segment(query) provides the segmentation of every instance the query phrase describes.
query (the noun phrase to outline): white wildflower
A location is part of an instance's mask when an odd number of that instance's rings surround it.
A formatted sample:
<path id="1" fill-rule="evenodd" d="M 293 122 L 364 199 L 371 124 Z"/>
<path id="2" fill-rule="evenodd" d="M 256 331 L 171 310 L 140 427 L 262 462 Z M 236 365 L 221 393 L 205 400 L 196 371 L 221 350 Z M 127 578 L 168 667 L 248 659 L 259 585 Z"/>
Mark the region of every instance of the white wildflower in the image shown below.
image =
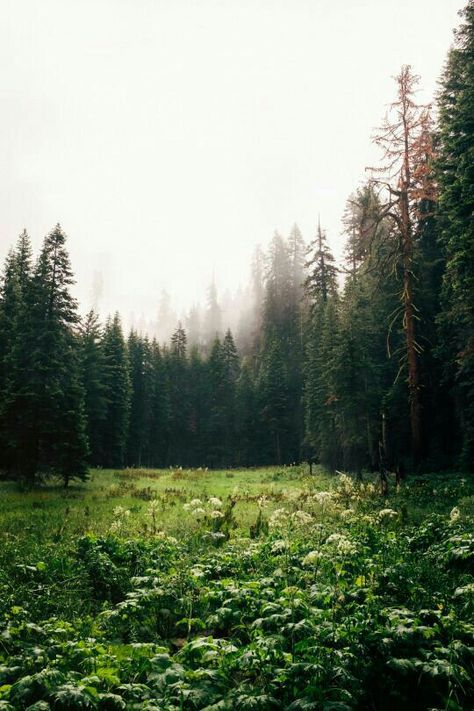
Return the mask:
<path id="1" fill-rule="evenodd" d="M 130 516 L 130 510 L 126 509 L 122 506 L 118 506 L 113 509 L 113 513 L 116 518 L 121 518 Z"/>
<path id="2" fill-rule="evenodd" d="M 202 506 L 202 501 L 198 498 L 196 498 L 190 501 L 190 507 L 194 509 L 195 508 Z"/>
<path id="3" fill-rule="evenodd" d="M 345 555 L 353 554 L 357 552 L 357 547 L 345 536 L 341 534 L 337 533 L 332 533 L 328 538 L 325 544 L 334 545 L 338 553 Z"/>
<path id="4" fill-rule="evenodd" d="M 183 505 L 183 509 L 186 511 L 190 511 L 191 509 L 192 508 L 190 503 L 186 503 Z"/>
<path id="5" fill-rule="evenodd" d="M 322 506 L 323 506 L 331 501 L 332 501 L 333 497 L 332 493 L 328 491 L 321 491 L 313 495 L 313 500 L 318 504 Z"/>
<path id="6" fill-rule="evenodd" d="M 201 507 L 194 508 L 192 512 L 194 516 L 199 516 L 205 514 L 205 510 Z"/>
<path id="7" fill-rule="evenodd" d="M 214 519 L 220 519 L 224 517 L 224 515 L 221 511 L 217 510 L 215 510 L 211 512 L 210 516 Z"/>
<path id="8" fill-rule="evenodd" d="M 222 501 L 217 497 L 210 497 L 209 499 L 209 503 L 216 509 L 221 508 L 222 506 Z"/>
<path id="9" fill-rule="evenodd" d="M 280 508 L 275 510 L 271 515 L 269 519 L 269 523 L 270 527 L 275 527 L 284 524 L 287 520 L 288 514 L 284 508 Z"/>
<path id="10" fill-rule="evenodd" d="M 381 510 L 378 512 L 378 517 L 380 521 L 386 520 L 393 519 L 398 517 L 398 512 L 390 508 L 386 508 Z"/>
<path id="11" fill-rule="evenodd" d="M 306 555 L 302 561 L 303 566 L 304 565 L 312 565 L 318 562 L 320 555 L 318 551 L 312 550 L 314 551 L 311 551 Z"/>
<path id="12" fill-rule="evenodd" d="M 271 549 L 272 553 L 277 553 L 285 550 L 288 546 L 287 542 L 281 539 L 275 541 L 272 545 Z"/>
<path id="13" fill-rule="evenodd" d="M 458 507 L 454 507 L 451 511 L 449 516 L 450 522 L 451 523 L 455 523 L 460 517 L 461 513 L 459 508 Z"/>
<path id="14" fill-rule="evenodd" d="M 355 512 L 351 509 L 345 509 L 341 511 L 340 516 L 342 519 L 346 520 L 350 518 L 351 518 L 354 513 Z"/>
<path id="15" fill-rule="evenodd" d="M 301 510 L 298 510 L 292 514 L 292 519 L 297 523 L 302 525 L 306 525 L 312 522 L 313 518 L 310 514 Z"/>

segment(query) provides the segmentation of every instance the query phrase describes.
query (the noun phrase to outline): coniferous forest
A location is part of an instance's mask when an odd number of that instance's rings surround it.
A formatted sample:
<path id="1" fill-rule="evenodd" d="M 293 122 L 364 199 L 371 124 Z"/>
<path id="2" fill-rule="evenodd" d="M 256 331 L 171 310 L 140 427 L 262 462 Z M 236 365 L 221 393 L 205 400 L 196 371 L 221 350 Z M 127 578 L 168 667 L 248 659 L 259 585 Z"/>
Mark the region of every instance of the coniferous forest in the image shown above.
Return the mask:
<path id="1" fill-rule="evenodd" d="M 429 3 L 347 3 L 341 11 L 330 3 L 9 3 L 9 33 L 32 41 L 13 53 L 14 77 L 25 66 L 26 106 L 37 108 L 43 93 L 60 88 L 52 109 L 34 114 L 38 164 L 11 177 L 14 225 L 20 212 L 35 225 L 74 198 L 38 248 L 26 229 L 13 239 L 0 277 L 0 711 L 468 711 L 474 709 L 474 0 L 467 0 L 431 106 L 420 101 L 422 78 L 404 64 L 393 79 L 386 78 L 392 101 L 366 145 L 379 158 L 354 173 L 357 115 L 344 117 L 352 150 L 341 151 L 348 181 L 339 185 L 344 252 L 330 224 L 332 199 L 324 203 L 324 180 L 341 174 L 325 165 L 328 176 L 311 170 L 304 181 L 317 185 L 312 233 L 296 225 L 239 256 L 248 259 L 248 283 L 231 293 L 242 225 L 258 220 L 260 201 L 287 218 L 277 199 L 283 183 L 265 182 L 296 145 L 307 151 L 315 111 L 327 111 L 332 125 L 321 141 L 338 146 L 341 124 L 332 103 L 350 95 L 362 110 L 362 86 L 347 89 L 332 81 L 337 52 L 376 86 L 394 56 L 383 20 L 422 17 Z M 336 48 L 319 68 L 318 86 L 331 74 L 331 100 L 291 103 L 290 124 L 299 130 L 301 114 L 310 110 L 310 133 L 286 145 L 279 127 L 266 126 L 291 79 L 308 92 L 307 74 L 315 38 Z M 168 294 L 165 271 L 139 294 L 126 290 L 138 275 L 161 268 L 151 241 L 167 239 L 167 268 L 183 294 L 191 295 L 185 269 L 205 273 L 202 261 L 222 259 L 202 305 L 195 303 L 180 319 Z M 101 272 L 94 273 L 94 309 L 80 301 L 81 249 L 88 268 L 104 255 L 126 268 L 106 271 L 107 277 L 120 276 L 107 305 L 123 307 L 110 315 L 99 305 Z M 178 204 L 198 225 L 220 213 L 196 250 L 173 243 L 185 224 L 173 225 L 169 235 L 155 215 L 141 223 L 142 207 L 165 212 L 175 220 Z M 117 210 L 111 233 L 117 252 L 87 250 L 85 224 L 97 240 L 99 211 Z M 421 54 L 430 50 L 415 21 L 396 42 Z M 433 24 L 423 28 L 435 45 L 449 15 L 433 3 Z M 285 190 L 305 193 L 301 181 L 307 166 L 284 175 Z M 60 155 L 61 130 L 75 143 L 72 162 Z M 124 234 L 133 225 L 161 226 L 158 236 Z M 235 229 L 219 256 L 212 234 Z M 28 151 L 30 116 L 17 135 L 27 142 L 22 161 L 35 163 Z M 163 158 L 162 180 L 147 194 L 148 177 L 158 175 L 156 157 Z M 210 161 L 201 186 L 194 185 L 199 157 Z M 45 203 L 31 194 L 36 172 L 41 173 Z M 17 98 L 17 86 L 2 106 L 1 124 Z M 148 304 L 139 319 L 122 311 L 129 305 Z M 133 180 L 113 185 L 113 174 L 123 168 Z M 163 295 L 154 321 L 150 292 Z M 255 163 L 256 137 L 269 139 Z M 279 56 L 275 36 L 292 37 Z M 349 24 L 361 56 L 350 53 Z M 88 210 L 93 222 L 74 222 Z M 52 178 L 39 165 L 59 168 Z"/>
<path id="2" fill-rule="evenodd" d="M 380 149 L 380 163 L 367 170 L 367 181 L 349 194 L 343 220 L 346 240 L 345 261 L 336 264 L 322 222 L 315 221 L 315 233 L 305 240 L 296 224 L 289 235 L 275 233 L 266 250 L 257 249 L 252 270 L 251 305 L 243 310 L 237 334 L 225 329 L 215 289 L 210 291 L 204 330 L 190 319 L 186 329 L 178 322 L 169 343 L 160 343 L 135 329 L 125 334 L 118 312 L 102 323 L 94 310 L 82 317 L 70 290 L 75 281 L 63 229 L 58 224 L 46 237 L 39 255 L 34 256 L 25 230 L 7 257 L 2 278 L 0 308 L 0 466 L 9 476 L 33 483 L 35 475 L 60 474 L 65 480 L 86 475 L 87 467 L 249 466 L 314 460 L 333 471 L 340 469 L 357 472 L 382 468 L 398 472 L 458 468 L 471 471 L 474 464 L 474 338 L 473 150 L 474 15 L 469 2 L 444 69 L 434 107 L 417 104 L 417 77 L 409 66 L 403 66 L 393 85 L 393 103 L 373 139 Z"/>

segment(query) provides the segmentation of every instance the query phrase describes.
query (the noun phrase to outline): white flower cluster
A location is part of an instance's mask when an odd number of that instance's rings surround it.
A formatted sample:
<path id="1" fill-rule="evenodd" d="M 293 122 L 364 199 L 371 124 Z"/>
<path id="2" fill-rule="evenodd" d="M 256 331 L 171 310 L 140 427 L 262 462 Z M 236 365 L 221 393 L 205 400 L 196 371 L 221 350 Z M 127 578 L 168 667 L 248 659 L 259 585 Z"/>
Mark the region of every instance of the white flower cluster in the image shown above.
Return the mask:
<path id="1" fill-rule="evenodd" d="M 398 512 L 390 508 L 386 508 L 381 510 L 378 512 L 378 520 L 382 522 L 397 518 L 399 516 Z"/>
<path id="2" fill-rule="evenodd" d="M 281 539 L 279 539 L 273 542 L 271 549 L 272 553 L 278 553 L 283 551 L 287 549 L 288 548 L 288 544 L 285 540 Z"/>
<path id="3" fill-rule="evenodd" d="M 332 492 L 328 491 L 321 491 L 314 494 L 312 498 L 314 502 L 323 507 L 333 502 L 334 497 Z"/>
<path id="4" fill-rule="evenodd" d="M 302 564 L 306 566 L 313 565 L 319 561 L 320 557 L 320 555 L 318 551 L 314 550 L 312 550 L 303 558 L 302 563 Z"/>
<path id="5" fill-rule="evenodd" d="M 342 534 L 336 533 L 332 533 L 326 541 L 326 545 L 333 546 L 339 554 L 344 555 L 351 555 L 357 553 L 357 548 L 354 543 L 350 541 L 347 537 Z"/>
<path id="6" fill-rule="evenodd" d="M 285 508 L 279 508 L 274 511 L 271 515 L 269 519 L 269 524 L 270 528 L 277 528 L 282 525 L 286 524 L 288 520 L 288 514 Z"/>
<path id="7" fill-rule="evenodd" d="M 183 505 L 184 510 L 192 513 L 192 515 L 198 518 L 207 514 L 214 519 L 224 518 L 224 514 L 218 509 L 222 508 L 223 504 L 222 500 L 214 496 L 209 498 L 207 502 L 204 502 L 198 498 L 193 499 L 189 502 Z M 206 511 L 206 507 L 211 507 L 212 510 Z"/>
<path id="8" fill-rule="evenodd" d="M 272 513 L 269 519 L 269 526 L 273 529 L 278 529 L 284 527 L 301 527 L 306 526 L 312 523 L 313 519 L 312 515 L 302 510 L 298 510 L 294 512 L 289 512 L 283 508 L 279 508 Z"/>
<path id="9" fill-rule="evenodd" d="M 459 508 L 458 507 L 454 507 L 451 511 L 449 516 L 450 522 L 451 523 L 455 523 L 460 517 L 461 513 Z"/>
<path id="10" fill-rule="evenodd" d="M 130 510 L 125 508 L 121 506 L 118 506 L 113 508 L 114 519 L 109 528 L 109 533 L 119 533 L 124 526 L 126 520 L 130 515 Z"/>

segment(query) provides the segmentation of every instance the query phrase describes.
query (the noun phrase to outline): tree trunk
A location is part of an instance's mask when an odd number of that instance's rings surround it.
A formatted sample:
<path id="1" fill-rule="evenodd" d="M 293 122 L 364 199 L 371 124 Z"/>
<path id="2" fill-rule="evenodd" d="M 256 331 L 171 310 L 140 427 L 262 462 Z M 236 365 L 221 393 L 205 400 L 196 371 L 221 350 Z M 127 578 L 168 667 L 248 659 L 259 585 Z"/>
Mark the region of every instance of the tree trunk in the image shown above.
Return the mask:
<path id="1" fill-rule="evenodd" d="M 415 313 L 413 287 L 413 242 L 409 211 L 408 198 L 407 192 L 403 190 L 400 201 L 402 227 L 403 290 L 402 299 L 404 310 L 404 325 L 406 341 L 410 419 L 412 446 L 412 454 L 415 465 L 419 462 L 421 454 L 421 413 L 418 356 L 416 348 L 415 323 Z"/>

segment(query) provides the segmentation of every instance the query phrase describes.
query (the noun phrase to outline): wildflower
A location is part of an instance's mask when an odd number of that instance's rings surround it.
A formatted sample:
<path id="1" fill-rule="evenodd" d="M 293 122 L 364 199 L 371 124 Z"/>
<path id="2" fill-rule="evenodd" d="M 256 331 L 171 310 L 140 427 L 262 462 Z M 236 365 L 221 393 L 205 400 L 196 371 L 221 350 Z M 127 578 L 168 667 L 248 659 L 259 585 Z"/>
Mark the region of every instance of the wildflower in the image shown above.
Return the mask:
<path id="1" fill-rule="evenodd" d="M 340 516 L 341 518 L 345 520 L 350 518 L 353 514 L 354 513 L 352 509 L 345 509 L 341 511 Z"/>
<path id="2" fill-rule="evenodd" d="M 357 548 L 348 538 L 341 534 L 337 533 L 332 533 L 328 538 L 325 544 L 334 545 L 338 553 L 345 555 L 354 554 L 357 550 Z"/>
<path id="3" fill-rule="evenodd" d="M 113 513 L 116 518 L 121 518 L 130 516 L 130 510 L 126 509 L 122 506 L 118 506 L 113 509 Z"/>
<path id="4" fill-rule="evenodd" d="M 284 551 L 288 546 L 287 542 L 281 539 L 275 541 L 272 545 L 271 549 L 272 553 L 278 553 Z"/>
<path id="5" fill-rule="evenodd" d="M 194 508 L 192 512 L 194 516 L 197 516 L 205 514 L 205 510 L 201 507 Z"/>
<path id="6" fill-rule="evenodd" d="M 190 572 L 193 577 L 200 578 L 204 577 L 205 573 L 201 564 L 196 564 L 191 568 Z"/>
<path id="7" fill-rule="evenodd" d="M 315 550 L 312 550 L 306 555 L 302 561 L 303 566 L 304 565 L 311 565 L 319 561 L 320 556 L 319 552 Z"/>
<path id="8" fill-rule="evenodd" d="M 299 510 L 295 512 L 294 512 L 292 516 L 293 521 L 297 523 L 302 525 L 306 525 L 312 522 L 313 518 L 311 515 L 306 512 Z"/>
<path id="9" fill-rule="evenodd" d="M 215 510 L 211 512 L 210 516 L 214 519 L 219 519 L 224 517 L 224 515 L 221 511 L 217 510 Z"/>
<path id="10" fill-rule="evenodd" d="M 381 510 L 378 512 L 378 517 L 380 521 L 392 519 L 398 517 L 398 512 L 390 508 L 386 508 Z"/>
<path id="11" fill-rule="evenodd" d="M 196 499 L 191 500 L 190 505 L 191 508 L 195 508 L 201 506 L 202 506 L 202 501 L 198 498 L 194 498 Z"/>
<path id="12" fill-rule="evenodd" d="M 190 511 L 191 509 L 191 505 L 190 503 L 186 503 L 183 505 L 183 509 L 186 511 Z"/>
<path id="13" fill-rule="evenodd" d="M 320 505 L 324 505 L 332 500 L 333 496 L 331 492 L 326 491 L 322 491 L 313 495 L 313 500 Z"/>
<path id="14" fill-rule="evenodd" d="M 288 518 L 288 514 L 284 508 L 280 508 L 275 510 L 272 514 L 269 519 L 269 527 L 275 527 L 281 525 L 286 522 L 287 518 Z"/>
<path id="15" fill-rule="evenodd" d="M 209 503 L 215 508 L 219 508 L 222 507 L 222 501 L 217 497 L 210 497 L 209 499 Z"/>
<path id="16" fill-rule="evenodd" d="M 157 511 L 159 507 L 159 503 L 157 499 L 154 499 L 149 502 L 148 509 L 148 513 L 149 515 L 153 515 Z"/>
<path id="17" fill-rule="evenodd" d="M 451 511 L 449 516 L 450 522 L 451 523 L 455 523 L 460 517 L 460 510 L 458 507 L 454 507 Z"/>

